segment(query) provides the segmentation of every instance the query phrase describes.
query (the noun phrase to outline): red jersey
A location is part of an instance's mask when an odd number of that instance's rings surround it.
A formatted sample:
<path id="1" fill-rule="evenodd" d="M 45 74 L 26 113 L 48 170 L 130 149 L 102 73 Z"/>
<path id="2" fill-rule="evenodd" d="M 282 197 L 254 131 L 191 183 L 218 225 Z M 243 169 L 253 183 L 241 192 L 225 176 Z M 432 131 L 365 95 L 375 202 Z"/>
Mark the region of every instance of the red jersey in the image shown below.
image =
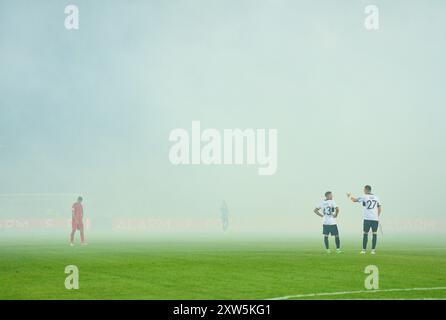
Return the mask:
<path id="1" fill-rule="evenodd" d="M 83 207 L 81 203 L 77 202 L 75 202 L 72 207 L 72 209 L 73 217 L 74 217 L 79 220 L 81 220 L 83 216 Z"/>

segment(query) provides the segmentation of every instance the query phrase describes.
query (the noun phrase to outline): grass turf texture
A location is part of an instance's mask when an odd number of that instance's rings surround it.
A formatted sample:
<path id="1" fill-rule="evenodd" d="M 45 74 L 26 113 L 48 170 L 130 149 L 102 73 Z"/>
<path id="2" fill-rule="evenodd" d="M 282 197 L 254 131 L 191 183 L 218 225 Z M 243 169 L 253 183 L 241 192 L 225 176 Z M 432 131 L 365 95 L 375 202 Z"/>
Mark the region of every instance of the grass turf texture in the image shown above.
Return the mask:
<path id="1" fill-rule="evenodd" d="M 153 240 L 137 241 L 97 240 L 84 247 L 79 246 L 71 247 L 63 241 L 30 241 L 9 239 L 0 243 L 0 299 L 266 299 L 301 294 L 364 290 L 364 268 L 371 264 L 379 267 L 380 289 L 446 287 L 446 247 L 404 245 L 396 243 L 379 246 L 377 256 L 359 255 L 358 240 L 347 243 L 342 254 L 325 254 L 320 241 L 291 240 L 287 241 L 257 241 L 253 240 L 225 241 L 169 241 Z M 446 290 L 360 293 L 331 296 L 304 297 L 299 299 L 405 299 L 446 298 Z M 76 265 L 79 269 L 80 290 L 66 290 L 64 284 L 66 275 L 64 271 L 67 265 Z"/>

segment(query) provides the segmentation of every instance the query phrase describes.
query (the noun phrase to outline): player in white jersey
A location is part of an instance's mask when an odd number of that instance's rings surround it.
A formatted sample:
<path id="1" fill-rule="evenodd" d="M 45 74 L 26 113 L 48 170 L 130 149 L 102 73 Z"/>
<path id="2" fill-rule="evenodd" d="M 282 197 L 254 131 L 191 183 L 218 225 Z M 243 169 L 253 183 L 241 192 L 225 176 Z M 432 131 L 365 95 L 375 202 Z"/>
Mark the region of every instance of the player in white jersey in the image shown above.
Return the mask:
<path id="1" fill-rule="evenodd" d="M 379 218 L 381 214 L 381 204 L 379 198 L 375 195 L 371 193 L 372 189 L 370 185 L 366 185 L 364 188 L 364 195 L 357 198 L 351 196 L 351 193 L 347 193 L 347 196 L 354 202 L 359 202 L 363 207 L 363 214 L 364 218 L 363 227 L 363 248 L 360 254 L 365 254 L 366 252 L 369 231 L 372 229 L 372 249 L 371 254 L 375 254 L 375 250 L 377 242 L 377 233 L 379 222 Z"/>
<path id="2" fill-rule="evenodd" d="M 330 253 L 329 244 L 328 238 L 330 234 L 335 237 L 336 248 L 336 252 L 340 254 L 340 240 L 337 225 L 336 219 L 339 213 L 339 209 L 336 204 L 333 198 L 332 192 L 328 191 L 325 194 L 325 199 L 321 201 L 319 205 L 314 209 L 314 213 L 319 216 L 323 218 L 323 228 L 324 242 L 327 252 Z M 320 209 L 322 212 L 321 214 Z"/>

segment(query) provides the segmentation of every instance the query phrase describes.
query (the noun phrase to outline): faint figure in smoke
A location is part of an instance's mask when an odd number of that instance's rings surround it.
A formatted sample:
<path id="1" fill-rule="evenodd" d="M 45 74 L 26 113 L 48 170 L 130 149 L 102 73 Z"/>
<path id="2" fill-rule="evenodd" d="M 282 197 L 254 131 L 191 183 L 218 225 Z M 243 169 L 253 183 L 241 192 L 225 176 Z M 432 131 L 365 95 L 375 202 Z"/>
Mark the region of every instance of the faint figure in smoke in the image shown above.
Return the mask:
<path id="1" fill-rule="evenodd" d="M 220 211 L 222 223 L 223 231 L 227 231 L 229 226 L 229 221 L 228 208 L 226 202 L 223 200 L 222 206 L 220 207 Z"/>
<path id="2" fill-rule="evenodd" d="M 80 232 L 81 245 L 87 245 L 84 238 L 84 233 L 83 214 L 84 212 L 82 204 L 83 199 L 80 195 L 72 206 L 72 231 L 70 235 L 70 245 L 74 247 L 74 236 L 77 230 L 81 231 Z"/>

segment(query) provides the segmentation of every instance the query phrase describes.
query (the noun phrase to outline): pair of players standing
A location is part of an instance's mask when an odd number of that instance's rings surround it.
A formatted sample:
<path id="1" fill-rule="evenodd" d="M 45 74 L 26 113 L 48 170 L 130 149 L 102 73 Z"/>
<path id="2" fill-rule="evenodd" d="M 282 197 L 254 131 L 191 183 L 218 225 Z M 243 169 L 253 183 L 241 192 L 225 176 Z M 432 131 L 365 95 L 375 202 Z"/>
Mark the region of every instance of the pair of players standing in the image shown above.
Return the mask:
<path id="1" fill-rule="evenodd" d="M 375 250 L 377 242 L 377 234 L 379 222 L 379 218 L 381 213 L 381 205 L 379 199 L 376 195 L 372 194 L 372 190 L 371 186 L 367 185 L 364 188 L 364 195 L 357 198 L 351 196 L 351 193 L 347 193 L 348 198 L 355 202 L 360 203 L 363 207 L 363 214 L 364 218 L 363 227 L 363 244 L 361 254 L 365 254 L 368 241 L 368 235 L 371 228 L 372 231 L 372 247 L 371 254 L 375 254 Z M 339 208 L 333 199 L 332 192 L 328 191 L 325 194 L 325 199 L 321 201 L 320 205 L 314 209 L 314 213 L 323 218 L 323 228 L 324 242 L 327 252 L 330 253 L 328 237 L 331 235 L 335 237 L 336 250 L 337 254 L 341 252 L 340 245 L 339 231 L 338 231 L 336 219 L 339 213 Z"/>

